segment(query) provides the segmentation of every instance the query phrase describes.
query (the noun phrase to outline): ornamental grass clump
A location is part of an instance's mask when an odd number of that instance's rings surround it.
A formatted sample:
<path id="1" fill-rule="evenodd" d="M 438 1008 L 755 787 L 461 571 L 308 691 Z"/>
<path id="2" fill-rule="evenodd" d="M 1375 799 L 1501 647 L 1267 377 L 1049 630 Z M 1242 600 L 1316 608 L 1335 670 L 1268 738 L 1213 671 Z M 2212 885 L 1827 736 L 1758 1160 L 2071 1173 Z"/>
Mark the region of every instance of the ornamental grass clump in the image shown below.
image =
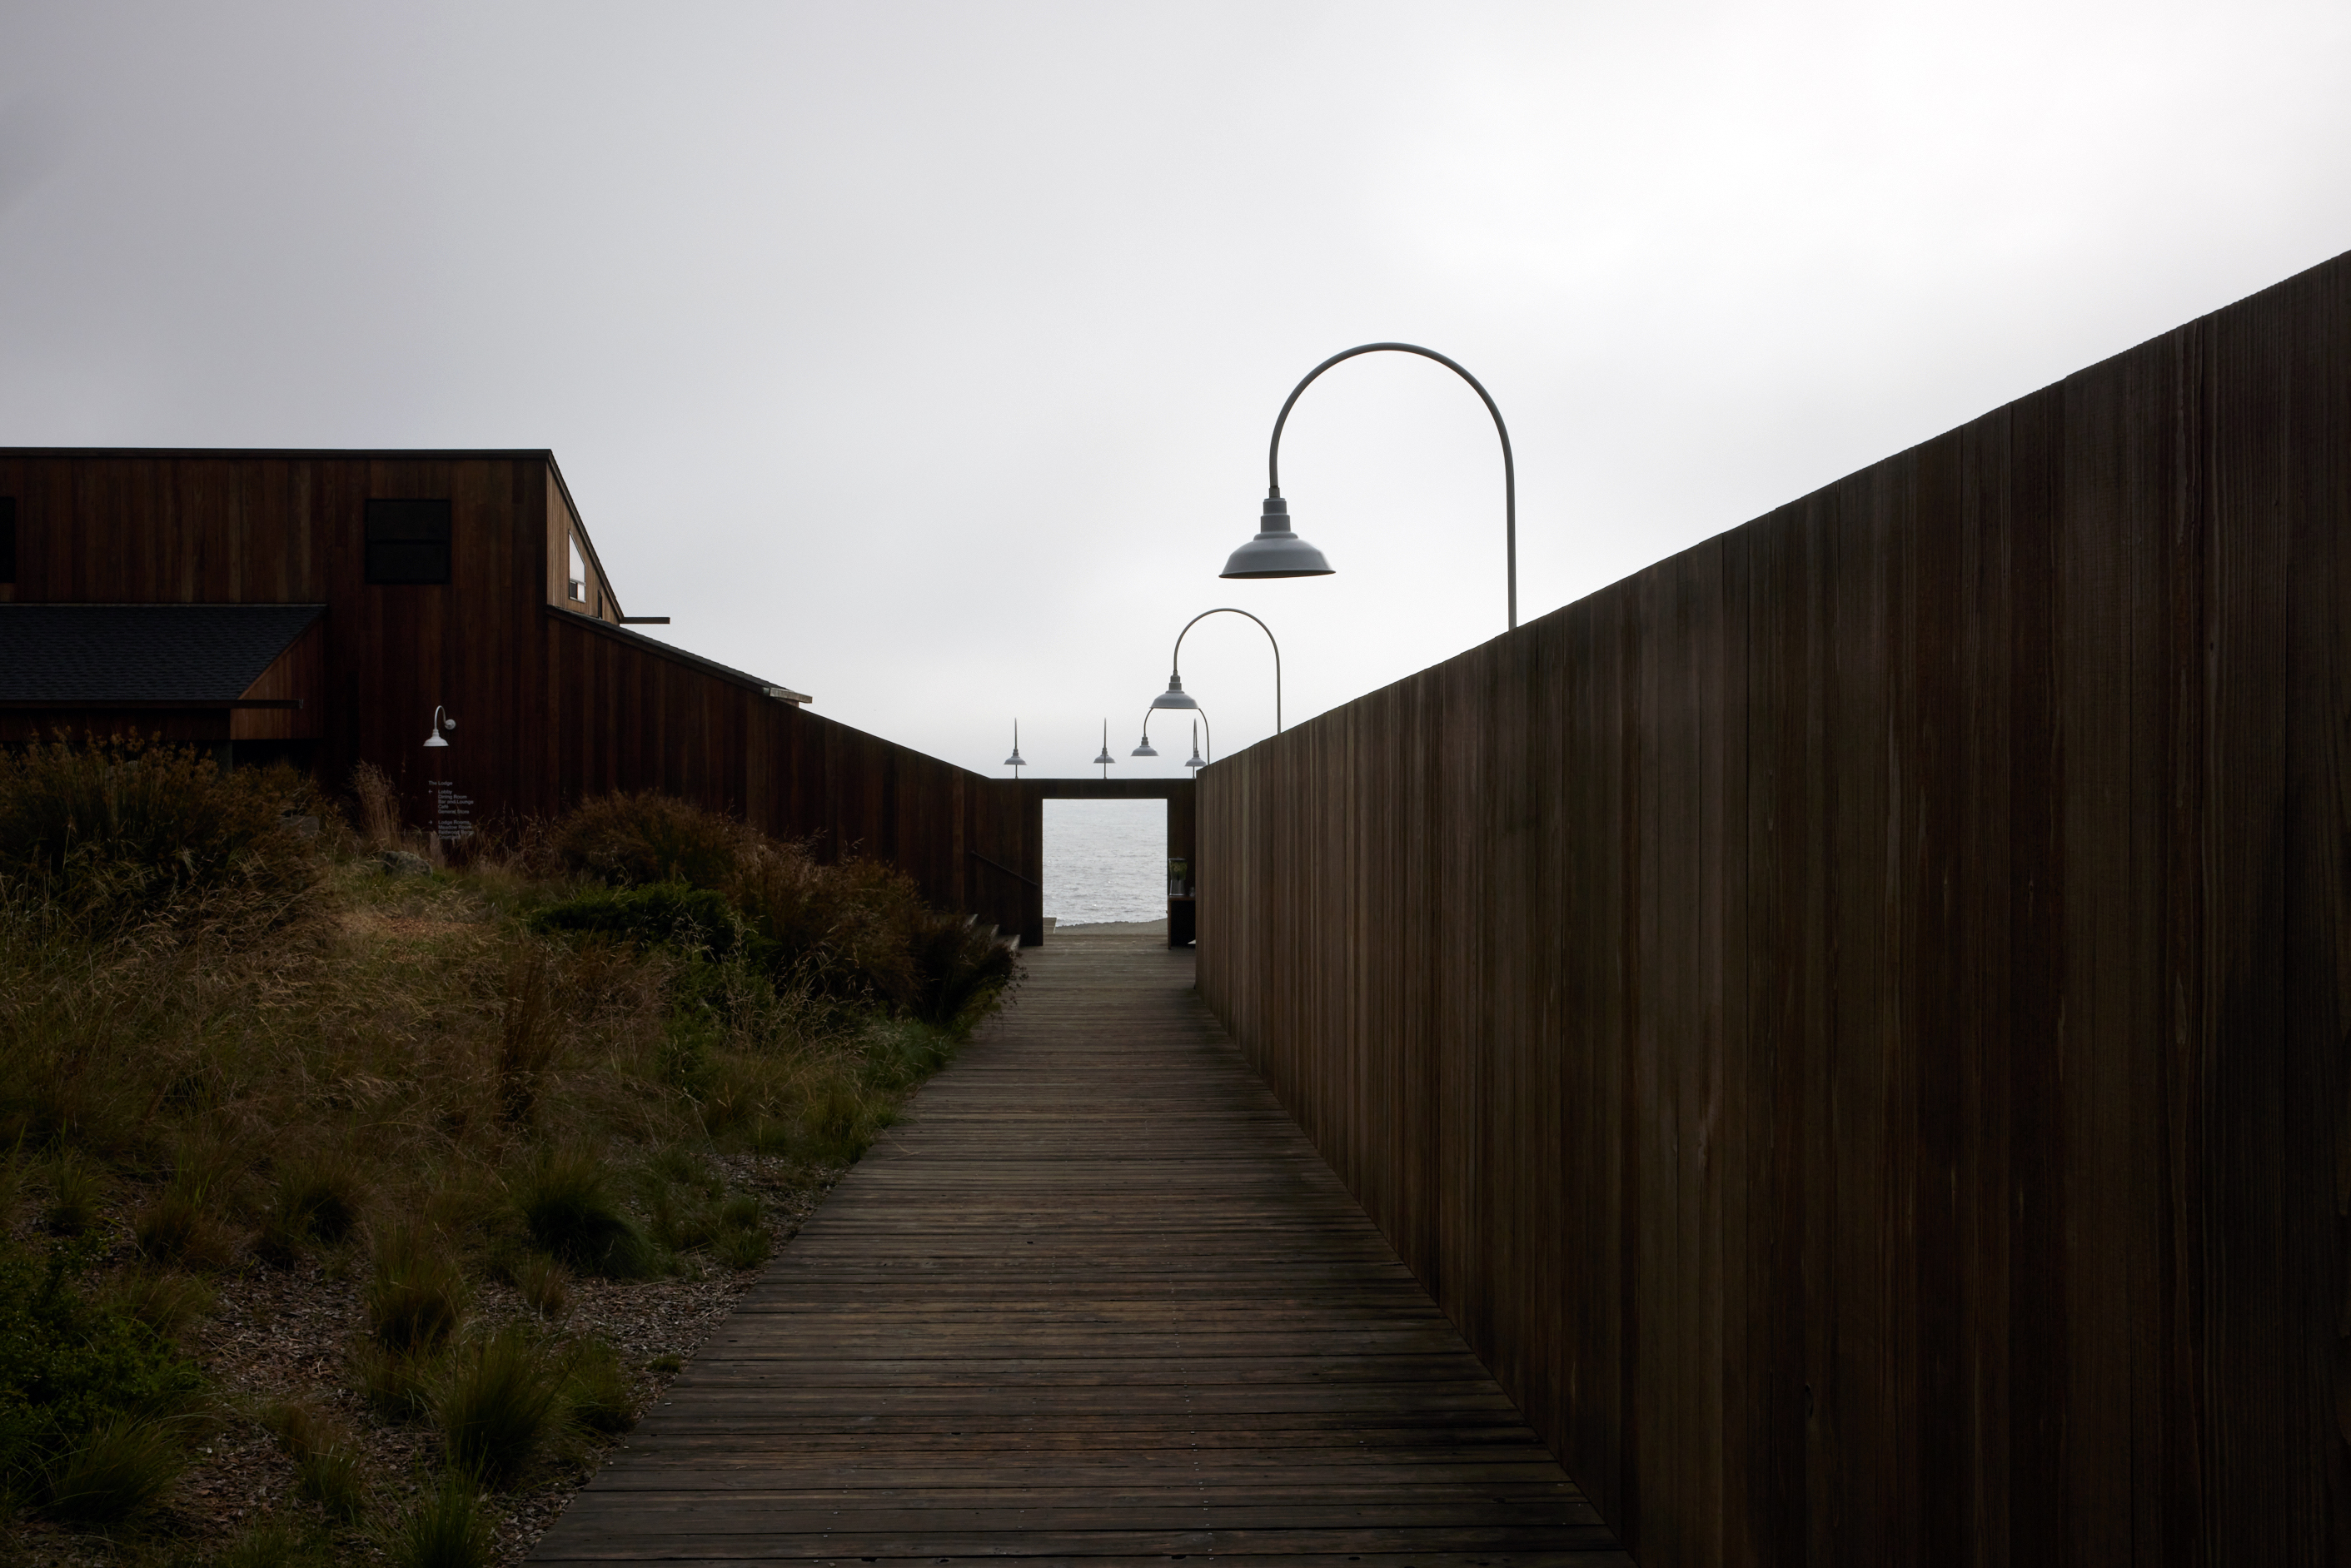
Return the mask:
<path id="1" fill-rule="evenodd" d="M 502 1490 L 517 1479 L 534 1458 L 558 1414 L 564 1374 L 526 1327 L 509 1324 L 453 1350 L 431 1404 L 451 1469 L 476 1477 L 484 1485 Z"/>
<path id="2" fill-rule="evenodd" d="M 363 1298 L 371 1333 L 384 1350 L 404 1355 L 433 1350 L 454 1333 L 464 1317 L 466 1291 L 462 1268 L 435 1239 L 417 1226 L 389 1227 L 376 1243 L 373 1273 Z"/>
<path id="3" fill-rule="evenodd" d="M 415 1502 L 378 1536 L 377 1546 L 397 1568 L 482 1568 L 489 1562 L 492 1543 L 491 1520 L 481 1505 L 479 1482 L 462 1472 L 451 1470 L 426 1486 Z"/>
<path id="4" fill-rule="evenodd" d="M 602 1163 L 590 1151 L 577 1147 L 550 1151 L 514 1179 L 515 1207 L 531 1243 L 579 1271 L 615 1278 L 637 1278 L 650 1272 L 655 1261 L 653 1250 L 625 1209 Z"/>

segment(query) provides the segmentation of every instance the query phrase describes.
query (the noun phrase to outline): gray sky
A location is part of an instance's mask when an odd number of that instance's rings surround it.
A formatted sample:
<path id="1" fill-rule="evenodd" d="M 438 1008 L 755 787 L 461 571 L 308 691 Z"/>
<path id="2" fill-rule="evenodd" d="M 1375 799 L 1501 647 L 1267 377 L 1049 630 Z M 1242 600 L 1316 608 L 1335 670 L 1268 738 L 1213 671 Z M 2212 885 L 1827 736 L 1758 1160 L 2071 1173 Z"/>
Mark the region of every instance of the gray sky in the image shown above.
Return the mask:
<path id="1" fill-rule="evenodd" d="M 817 695 L 820 712 L 988 772 L 1015 718 L 1039 771 L 1086 773 L 1105 716 L 1123 759 L 1183 621 L 1218 603 L 1259 612 L 1283 639 L 1291 723 L 1473 645 L 1503 629 L 1500 462 L 1475 395 L 1433 364 L 1379 355 L 1335 370 L 1302 399 L 1284 444 L 1284 486 L 1299 528 L 1340 570 L 1332 579 L 1242 584 L 1215 575 L 1255 528 L 1270 423 L 1293 382 L 1329 353 L 1375 338 L 1425 342 L 1476 371 L 1511 422 L 1520 470 L 1521 618 L 1529 618 L 2147 337 L 2351 247 L 2351 5 L 2276 4 L 1113 5 L 120 4 L 12 0 L 0 7 L 0 444 L 552 446 L 630 612 L 674 614 L 674 642 Z M 1270 662 L 1254 628 L 1220 616 L 1192 634 L 1185 670 L 1230 751 L 1271 729 Z M 1182 736 L 1164 727 L 1158 765 L 1123 761 L 1113 775 L 1181 772 Z"/>

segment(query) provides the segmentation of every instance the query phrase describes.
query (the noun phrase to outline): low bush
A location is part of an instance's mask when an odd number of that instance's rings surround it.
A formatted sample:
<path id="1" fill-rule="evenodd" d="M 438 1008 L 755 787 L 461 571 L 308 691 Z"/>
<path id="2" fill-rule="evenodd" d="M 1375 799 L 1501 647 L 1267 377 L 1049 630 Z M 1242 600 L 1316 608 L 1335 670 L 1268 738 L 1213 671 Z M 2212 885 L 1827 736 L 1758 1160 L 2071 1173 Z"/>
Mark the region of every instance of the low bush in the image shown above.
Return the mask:
<path id="1" fill-rule="evenodd" d="M 61 1248 L 44 1261 L 0 1242 L 0 1491 L 40 1500 L 63 1517 L 96 1521 L 122 1517 L 152 1501 L 177 1472 L 181 1449 L 168 1423 L 192 1410 L 204 1387 L 198 1370 L 152 1328 L 110 1306 L 87 1299 L 69 1282 L 79 1259 Z"/>
<path id="2" fill-rule="evenodd" d="M 536 909 L 527 917 L 531 929 L 552 935 L 601 936 L 649 946 L 665 945 L 722 959 L 736 952 L 741 933 L 739 916 L 724 894 L 675 882 L 591 891 Z"/>
<path id="3" fill-rule="evenodd" d="M 564 1376 L 527 1330 L 511 1324 L 453 1351 L 433 1402 L 434 1415 L 442 1433 L 450 1467 L 478 1478 L 485 1485 L 502 1488 L 514 1482 L 536 1455 L 556 1415 Z"/>
<path id="4" fill-rule="evenodd" d="M 728 817 L 654 791 L 607 795 L 584 801 L 566 818 L 556 834 L 556 847 L 569 868 L 623 887 L 675 883 L 700 889 L 720 889 L 730 883 L 757 841 L 747 828 Z"/>
<path id="5" fill-rule="evenodd" d="M 516 1207 L 531 1243 L 578 1270 L 616 1278 L 642 1277 L 654 1266 L 653 1251 L 622 1206 L 602 1163 L 586 1148 L 550 1150 L 519 1176 L 514 1183 Z"/>
<path id="6" fill-rule="evenodd" d="M 391 1227 L 377 1239 L 372 1277 L 363 1296 L 371 1333 L 385 1350 L 402 1354 L 429 1350 L 438 1345 L 457 1328 L 464 1315 L 465 1292 L 462 1268 L 436 1239 L 417 1226 Z"/>
<path id="7" fill-rule="evenodd" d="M 0 751 L 0 882 L 36 894 L 55 913 L 103 932 L 152 923 L 210 928 L 244 942 L 292 923 L 309 912 L 321 894 L 320 869 L 311 843 L 282 825 L 292 808 L 316 815 L 315 790 L 289 768 L 225 770 L 202 752 L 131 738 L 94 739 L 77 745 L 61 737 L 51 742 Z"/>
<path id="8" fill-rule="evenodd" d="M 909 936 L 912 978 L 906 999 L 910 1014 L 930 1027 L 962 1034 L 1018 976 L 1015 947 L 999 936 L 995 926 L 980 925 L 975 916 L 956 916 L 920 907 L 909 918 Z"/>

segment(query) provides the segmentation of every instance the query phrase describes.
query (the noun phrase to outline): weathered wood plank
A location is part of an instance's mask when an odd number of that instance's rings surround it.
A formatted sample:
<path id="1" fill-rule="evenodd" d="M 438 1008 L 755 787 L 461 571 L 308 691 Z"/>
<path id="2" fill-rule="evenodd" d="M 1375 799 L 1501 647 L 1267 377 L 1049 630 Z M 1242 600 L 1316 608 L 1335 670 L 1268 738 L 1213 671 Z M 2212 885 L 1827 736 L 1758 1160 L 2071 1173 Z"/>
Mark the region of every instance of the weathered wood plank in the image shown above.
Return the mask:
<path id="1" fill-rule="evenodd" d="M 1022 1557 L 1067 1562 L 1219 1554 L 1285 1562 L 1510 1564 L 1627 1564 L 1593 1510 L 1195 998 L 1191 954 L 1136 938 L 1050 945 L 1034 951 L 1019 998 L 845 1181 L 536 1552 L 542 1563 Z"/>

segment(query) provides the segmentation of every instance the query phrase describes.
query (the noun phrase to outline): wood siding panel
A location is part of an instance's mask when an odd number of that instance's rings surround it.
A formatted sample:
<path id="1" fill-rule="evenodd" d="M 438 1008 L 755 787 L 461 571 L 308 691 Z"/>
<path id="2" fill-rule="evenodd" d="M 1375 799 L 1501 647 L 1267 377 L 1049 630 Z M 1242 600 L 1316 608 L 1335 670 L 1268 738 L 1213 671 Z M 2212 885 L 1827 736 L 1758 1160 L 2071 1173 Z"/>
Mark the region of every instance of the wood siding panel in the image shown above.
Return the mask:
<path id="1" fill-rule="evenodd" d="M 1320 1149 L 1643 1563 L 2306 1563 L 2351 1562 L 2351 257 L 2342 258 L 1971 422 L 1500 638 L 1204 769 L 1197 797 L 1202 991 Z"/>

